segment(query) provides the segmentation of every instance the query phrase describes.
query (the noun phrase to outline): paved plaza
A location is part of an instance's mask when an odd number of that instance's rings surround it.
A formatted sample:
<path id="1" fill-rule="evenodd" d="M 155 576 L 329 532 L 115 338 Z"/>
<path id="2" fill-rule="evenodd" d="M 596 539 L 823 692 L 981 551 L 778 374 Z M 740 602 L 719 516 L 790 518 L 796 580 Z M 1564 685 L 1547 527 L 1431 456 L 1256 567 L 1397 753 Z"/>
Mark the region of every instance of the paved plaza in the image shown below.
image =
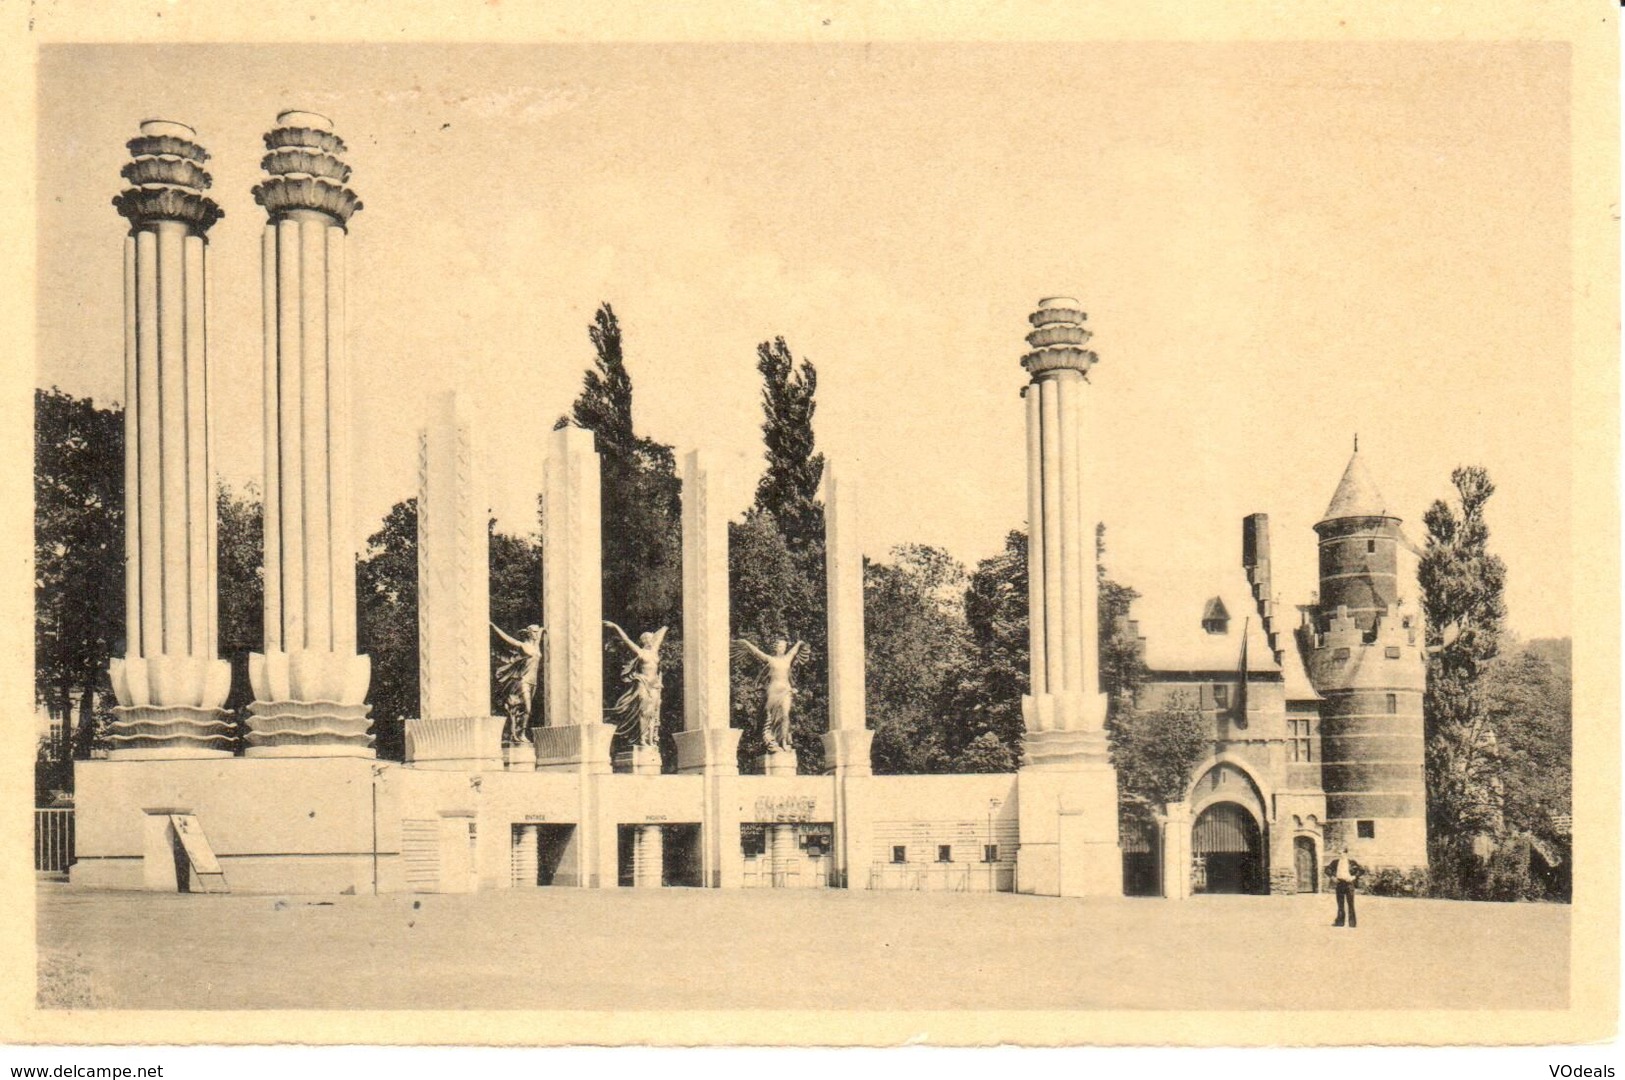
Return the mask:
<path id="1" fill-rule="evenodd" d="M 110 1008 L 577 1009 L 1187 1009 L 1563 1009 L 1568 1003 L 1570 910 L 1566 906 L 1485 904 L 1361 897 L 1359 930 L 1333 929 L 1331 897 L 1200 897 L 1187 901 L 1041 898 L 1013 895 L 765 890 L 508 890 L 471 895 L 296 897 L 95 892 L 41 885 L 38 927 L 44 993 Z"/>

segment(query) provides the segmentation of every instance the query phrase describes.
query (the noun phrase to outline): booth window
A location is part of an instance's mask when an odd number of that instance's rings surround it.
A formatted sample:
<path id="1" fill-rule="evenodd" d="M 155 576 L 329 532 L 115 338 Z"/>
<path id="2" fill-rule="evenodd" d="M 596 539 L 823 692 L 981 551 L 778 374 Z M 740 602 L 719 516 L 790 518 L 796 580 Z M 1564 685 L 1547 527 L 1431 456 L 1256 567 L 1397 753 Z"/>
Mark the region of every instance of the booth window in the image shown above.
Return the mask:
<path id="1" fill-rule="evenodd" d="M 937 861 L 940 863 L 948 863 L 952 862 L 952 850 L 951 845 L 944 844 L 938 845 L 937 854 Z"/>
<path id="2" fill-rule="evenodd" d="M 998 861 L 998 848 L 997 844 L 985 844 L 983 852 L 983 863 L 994 863 Z"/>
<path id="3" fill-rule="evenodd" d="M 902 845 L 894 845 L 892 848 L 891 861 L 895 864 L 906 863 L 906 846 Z"/>

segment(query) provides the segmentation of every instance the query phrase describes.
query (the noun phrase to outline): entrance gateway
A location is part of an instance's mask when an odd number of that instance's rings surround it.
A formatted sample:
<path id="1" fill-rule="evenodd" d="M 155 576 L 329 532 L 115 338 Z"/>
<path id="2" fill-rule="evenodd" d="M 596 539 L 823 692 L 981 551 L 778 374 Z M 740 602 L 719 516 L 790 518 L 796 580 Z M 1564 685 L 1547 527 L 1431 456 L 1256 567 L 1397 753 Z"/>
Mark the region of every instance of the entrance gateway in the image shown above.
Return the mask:
<path id="1" fill-rule="evenodd" d="M 865 689 L 863 534 L 851 472 L 827 461 L 823 473 L 828 722 L 815 776 L 791 737 L 798 644 L 761 641 L 749 645 L 760 685 L 736 703 L 727 523 L 739 510 L 724 460 L 694 449 L 681 459 L 682 627 L 614 626 L 604 619 L 601 466 L 592 431 L 567 426 L 545 437 L 540 618 L 515 636 L 510 721 L 494 715 L 486 476 L 474 426 L 453 395 L 440 399 L 411 454 L 417 465 L 419 716 L 404 720 L 404 762 L 377 761 L 368 702 L 372 660 L 357 649 L 351 370 L 345 339 L 346 246 L 362 204 L 330 118 L 294 109 L 277 115 L 252 195 L 264 212 L 259 283 L 217 280 L 211 289 L 262 296 L 262 378 L 208 379 L 205 234 L 220 216 L 195 129 L 163 119 L 142 122 L 115 206 L 126 220 L 124 267 L 126 386 L 142 386 L 142 407 L 125 411 L 126 547 L 125 651 L 108 672 L 117 701 L 108 760 L 76 764 L 78 848 L 70 882 L 85 887 L 174 889 L 179 875 L 170 821 L 144 828 L 142 807 L 183 807 L 206 823 L 234 892 L 462 892 L 532 882 L 616 888 L 627 849 L 638 885 L 699 878 L 706 887 L 744 886 L 743 824 L 770 831 L 768 876 L 789 881 L 797 863 L 827 863 L 824 879 L 846 887 L 888 887 L 890 866 L 904 882 L 941 879 L 1040 895 L 1121 895 L 1115 778 L 1107 762 L 1094 626 L 1097 585 L 1088 558 L 1099 456 L 1089 453 L 1095 355 L 1078 301 L 1050 296 L 1028 316 L 1022 362 L 1025 443 L 1034 572 L 1029 581 L 1031 692 L 1021 702 L 1025 755 L 1018 772 L 949 776 L 874 776 Z M 215 508 L 210 498 L 170 498 L 173 478 L 195 496 L 213 474 L 207 439 L 174 436 L 206 431 L 212 396 L 260 406 L 266 467 L 264 635 L 249 659 L 246 736 L 226 718 L 233 669 L 217 655 L 216 568 L 210 558 L 175 559 L 213 549 Z M 669 631 L 683 643 L 681 724 L 669 742 L 659 737 L 661 648 Z M 733 719 L 742 703 L 761 729 L 765 761 L 741 763 Z M 605 654 L 611 644 L 629 656 L 615 706 L 606 699 Z M 611 746 L 618 728 L 636 742 L 622 771 Z M 910 839 L 883 845 L 879 834 L 902 825 Z M 188 393 L 147 395 L 144 388 L 174 384 Z"/>
<path id="2" fill-rule="evenodd" d="M 1206 893 L 1259 894 L 1268 893 L 1268 877 L 1263 861 L 1261 831 L 1251 813 L 1238 803 L 1218 802 L 1209 806 L 1199 814 L 1193 826 L 1193 853 L 1198 870 L 1196 891 Z"/>

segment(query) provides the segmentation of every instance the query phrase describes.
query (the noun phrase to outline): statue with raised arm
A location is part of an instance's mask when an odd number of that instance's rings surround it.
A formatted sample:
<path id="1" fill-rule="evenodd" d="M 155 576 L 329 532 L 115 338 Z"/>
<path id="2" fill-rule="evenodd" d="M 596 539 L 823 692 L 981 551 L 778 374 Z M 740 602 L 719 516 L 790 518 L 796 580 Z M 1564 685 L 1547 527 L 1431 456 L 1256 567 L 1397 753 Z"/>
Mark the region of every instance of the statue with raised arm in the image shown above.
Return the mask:
<path id="1" fill-rule="evenodd" d="M 800 640 L 790 647 L 783 639 L 775 641 L 773 654 L 766 653 L 746 639 L 735 639 L 734 656 L 740 659 L 754 659 L 758 665 L 759 681 L 764 690 L 765 710 L 763 725 L 763 739 L 769 751 L 775 752 L 792 750 L 791 709 L 794 690 L 790 679 L 791 668 L 801 654 L 805 643 Z"/>
<path id="2" fill-rule="evenodd" d="M 496 674 L 497 682 L 502 691 L 504 711 L 508 719 L 508 737 L 510 744 L 527 744 L 540 666 L 544 629 L 536 624 L 527 625 L 519 639 L 512 638 L 492 622 L 491 628 L 508 647 L 500 649 L 500 661 Z"/>
<path id="3" fill-rule="evenodd" d="M 616 624 L 606 620 L 603 625 L 613 630 L 632 654 L 621 671 L 628 684 L 627 688 L 609 711 L 617 719 L 617 732 L 632 739 L 637 745 L 658 746 L 663 681 L 659 666 L 661 646 L 669 628 L 663 627 L 654 633 L 644 632 L 636 643 Z"/>

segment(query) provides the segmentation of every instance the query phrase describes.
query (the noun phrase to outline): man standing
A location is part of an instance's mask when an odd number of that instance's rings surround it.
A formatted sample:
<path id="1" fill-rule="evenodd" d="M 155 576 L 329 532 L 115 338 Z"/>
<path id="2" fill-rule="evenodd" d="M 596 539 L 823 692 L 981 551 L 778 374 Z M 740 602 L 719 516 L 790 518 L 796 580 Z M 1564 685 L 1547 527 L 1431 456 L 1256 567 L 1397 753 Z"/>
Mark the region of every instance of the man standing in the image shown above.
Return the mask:
<path id="1" fill-rule="evenodd" d="M 1357 927 L 1354 885 L 1356 876 L 1362 871 L 1358 864 L 1348 856 L 1348 849 L 1346 843 L 1340 846 L 1338 855 L 1327 868 L 1327 875 L 1335 884 L 1337 903 L 1337 916 L 1333 926 L 1341 927 L 1345 925 L 1345 909 L 1347 918 L 1346 925 L 1350 928 Z"/>

